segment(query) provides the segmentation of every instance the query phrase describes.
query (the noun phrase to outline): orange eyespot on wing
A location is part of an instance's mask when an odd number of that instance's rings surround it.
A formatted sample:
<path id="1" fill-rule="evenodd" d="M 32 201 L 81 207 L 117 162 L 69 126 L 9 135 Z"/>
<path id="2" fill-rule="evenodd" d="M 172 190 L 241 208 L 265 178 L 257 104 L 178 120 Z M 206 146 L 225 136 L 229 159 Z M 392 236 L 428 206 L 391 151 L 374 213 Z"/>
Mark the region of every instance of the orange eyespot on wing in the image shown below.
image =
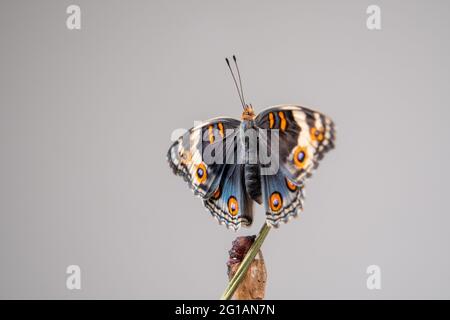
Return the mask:
<path id="1" fill-rule="evenodd" d="M 296 191 L 298 187 L 287 178 L 285 178 L 286 185 L 289 190 L 293 192 L 295 192 Z"/>
<path id="2" fill-rule="evenodd" d="M 278 192 L 273 192 L 270 197 L 269 202 L 269 206 L 272 211 L 276 212 L 280 211 L 283 205 L 283 201 L 280 193 Z"/>
<path id="3" fill-rule="evenodd" d="M 320 129 L 313 127 L 311 128 L 310 129 L 310 137 L 312 141 L 316 141 L 321 142 L 323 141 L 325 136 L 324 135 L 324 128 Z"/>
<path id="4" fill-rule="evenodd" d="M 236 216 L 239 210 L 239 207 L 237 199 L 233 196 L 230 196 L 228 200 L 228 210 L 229 212 L 232 216 Z"/>
<path id="5" fill-rule="evenodd" d="M 199 184 L 200 184 L 204 183 L 207 179 L 207 172 L 205 164 L 203 162 L 197 165 L 196 164 L 195 172 L 195 176 L 198 183 Z"/>
<path id="6" fill-rule="evenodd" d="M 294 163 L 298 168 L 302 169 L 306 166 L 308 158 L 307 147 L 297 146 L 294 152 L 294 158 L 293 156 Z"/>

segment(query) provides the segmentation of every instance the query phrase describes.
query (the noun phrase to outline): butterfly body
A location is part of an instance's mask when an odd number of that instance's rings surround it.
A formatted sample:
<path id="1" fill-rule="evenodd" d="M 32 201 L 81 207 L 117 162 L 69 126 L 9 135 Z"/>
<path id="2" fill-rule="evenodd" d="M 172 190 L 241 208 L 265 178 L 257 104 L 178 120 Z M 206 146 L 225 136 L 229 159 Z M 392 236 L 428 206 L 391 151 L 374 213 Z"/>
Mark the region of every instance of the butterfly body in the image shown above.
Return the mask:
<path id="1" fill-rule="evenodd" d="M 257 159 L 252 160 L 252 155 L 257 155 L 258 151 L 257 149 L 257 145 L 253 143 L 246 143 L 246 137 L 252 136 L 252 134 L 257 132 L 258 129 L 255 123 L 254 118 L 255 118 L 252 108 L 250 112 L 244 111 L 242 117 L 242 121 L 239 134 L 240 138 L 239 141 L 241 145 L 241 149 L 244 150 L 243 154 L 244 158 L 243 161 L 245 165 L 244 168 L 245 184 L 247 193 L 249 194 L 250 198 L 260 204 L 261 204 L 261 183 L 260 170 L 259 165 Z M 256 139 L 253 135 L 253 139 Z"/>
<path id="2" fill-rule="evenodd" d="M 255 116 L 252 106 L 245 105 L 240 121 L 232 118 L 217 118 L 207 121 L 201 125 L 191 129 L 171 146 L 167 154 L 168 161 L 175 174 L 182 176 L 196 195 L 201 197 L 206 208 L 218 221 L 233 229 L 237 230 L 241 225 L 250 226 L 253 218 L 253 201 L 265 206 L 267 223 L 276 226 L 298 215 L 303 207 L 303 193 L 304 181 L 318 165 L 319 161 L 327 151 L 333 148 L 335 136 L 334 125 L 330 118 L 316 111 L 295 105 L 283 105 L 271 107 Z"/>

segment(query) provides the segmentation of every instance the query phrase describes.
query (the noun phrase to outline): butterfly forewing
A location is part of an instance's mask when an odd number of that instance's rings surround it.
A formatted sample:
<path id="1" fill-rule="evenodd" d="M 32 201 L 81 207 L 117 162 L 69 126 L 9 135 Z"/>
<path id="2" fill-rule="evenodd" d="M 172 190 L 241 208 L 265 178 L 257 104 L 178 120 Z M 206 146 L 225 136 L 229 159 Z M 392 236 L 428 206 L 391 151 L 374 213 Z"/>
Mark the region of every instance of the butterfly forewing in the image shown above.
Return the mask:
<path id="1" fill-rule="evenodd" d="M 175 174 L 182 176 L 196 195 L 198 195 L 203 198 L 207 198 L 211 196 L 219 185 L 221 177 L 223 173 L 227 147 L 226 140 L 232 141 L 237 133 L 240 121 L 232 118 L 216 118 L 208 121 L 201 125 L 188 130 L 185 134 L 175 141 L 169 149 L 167 156 L 168 161 Z"/>
<path id="2" fill-rule="evenodd" d="M 291 105 L 283 105 L 269 108 L 260 113 L 255 120 L 257 127 L 264 129 L 275 129 L 279 131 L 279 157 L 281 169 L 293 182 L 299 184 L 318 166 L 318 162 L 322 159 L 325 153 L 334 147 L 335 133 L 334 125 L 330 118 L 316 111 L 303 107 Z"/>

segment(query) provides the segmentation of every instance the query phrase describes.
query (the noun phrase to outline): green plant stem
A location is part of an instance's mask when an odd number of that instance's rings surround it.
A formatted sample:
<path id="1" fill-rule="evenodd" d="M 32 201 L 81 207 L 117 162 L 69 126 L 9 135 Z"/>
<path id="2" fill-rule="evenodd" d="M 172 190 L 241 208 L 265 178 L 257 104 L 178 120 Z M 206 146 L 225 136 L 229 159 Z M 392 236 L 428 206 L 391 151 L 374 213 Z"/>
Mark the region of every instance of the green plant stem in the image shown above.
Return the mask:
<path id="1" fill-rule="evenodd" d="M 265 222 L 257 237 L 245 256 L 235 274 L 229 282 L 227 287 L 221 297 L 221 300 L 230 300 L 233 296 L 236 290 L 244 278 L 252 262 L 259 251 L 271 227 Z"/>

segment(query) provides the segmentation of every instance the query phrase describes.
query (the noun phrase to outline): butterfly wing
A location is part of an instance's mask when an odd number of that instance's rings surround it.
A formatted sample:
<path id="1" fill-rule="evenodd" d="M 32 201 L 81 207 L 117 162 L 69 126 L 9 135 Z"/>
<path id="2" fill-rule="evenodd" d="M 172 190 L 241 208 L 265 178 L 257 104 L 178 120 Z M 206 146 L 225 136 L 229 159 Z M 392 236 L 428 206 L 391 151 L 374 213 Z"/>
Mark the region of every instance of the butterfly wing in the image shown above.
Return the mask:
<path id="1" fill-rule="evenodd" d="M 237 134 L 237 129 L 240 125 L 240 121 L 232 118 L 216 118 L 208 121 L 196 127 L 192 128 L 171 145 L 167 154 L 167 159 L 171 168 L 175 174 L 183 177 L 195 194 L 203 198 L 209 198 L 217 188 L 225 168 L 226 159 L 225 158 L 227 145 L 225 141 L 229 138 L 231 141 Z M 213 162 L 211 158 L 205 159 L 205 155 L 215 155 L 219 161 Z"/>
<path id="2" fill-rule="evenodd" d="M 252 204 L 245 190 L 244 169 L 243 164 L 237 164 L 242 155 L 242 150 L 238 148 L 239 138 L 239 129 L 240 121 L 232 118 L 217 118 L 191 129 L 176 141 L 170 148 L 167 155 L 168 161 L 175 174 L 182 176 L 196 195 L 201 197 L 206 208 L 220 223 L 237 230 L 241 224 L 250 225 L 252 221 Z M 206 156 L 211 154 L 222 160 L 217 162 L 207 161 Z"/>
<path id="3" fill-rule="evenodd" d="M 291 217 L 295 217 L 303 208 L 303 185 L 297 185 L 290 181 L 280 170 L 275 175 L 267 176 L 262 176 L 261 180 L 263 193 L 263 197 L 266 211 L 266 221 L 276 227 L 277 227 L 280 221 L 287 222 Z"/>
<path id="4" fill-rule="evenodd" d="M 303 192 L 303 184 L 305 179 L 311 175 L 313 171 L 319 164 L 325 153 L 334 148 L 335 134 L 334 125 L 330 118 L 316 111 L 295 105 L 283 105 L 269 108 L 260 113 L 255 120 L 256 126 L 263 129 L 272 130 L 278 130 L 279 140 L 279 169 L 277 173 L 272 175 L 261 174 L 261 182 L 266 210 L 266 217 L 268 222 L 275 226 L 281 221 L 287 222 L 290 216 L 296 216 L 302 208 Z M 267 139 L 261 142 L 261 147 L 266 148 L 270 143 Z"/>
<path id="5" fill-rule="evenodd" d="M 251 225 L 253 216 L 252 211 L 253 207 L 252 202 L 245 189 L 244 164 L 227 164 L 219 186 L 218 188 L 212 196 L 204 201 L 204 205 L 221 224 L 224 223 L 229 228 L 233 228 L 234 230 L 238 230 L 242 224 L 246 226 Z"/>
<path id="6" fill-rule="evenodd" d="M 316 111 L 303 107 L 292 105 L 283 105 L 269 108 L 258 114 L 255 120 L 257 127 L 264 129 L 278 129 L 280 142 L 279 145 L 279 157 L 281 168 L 287 177 L 295 183 L 301 184 L 305 177 L 309 177 L 315 168 L 317 168 L 325 153 L 334 148 L 335 138 L 335 128 L 332 120 L 328 117 Z"/>

